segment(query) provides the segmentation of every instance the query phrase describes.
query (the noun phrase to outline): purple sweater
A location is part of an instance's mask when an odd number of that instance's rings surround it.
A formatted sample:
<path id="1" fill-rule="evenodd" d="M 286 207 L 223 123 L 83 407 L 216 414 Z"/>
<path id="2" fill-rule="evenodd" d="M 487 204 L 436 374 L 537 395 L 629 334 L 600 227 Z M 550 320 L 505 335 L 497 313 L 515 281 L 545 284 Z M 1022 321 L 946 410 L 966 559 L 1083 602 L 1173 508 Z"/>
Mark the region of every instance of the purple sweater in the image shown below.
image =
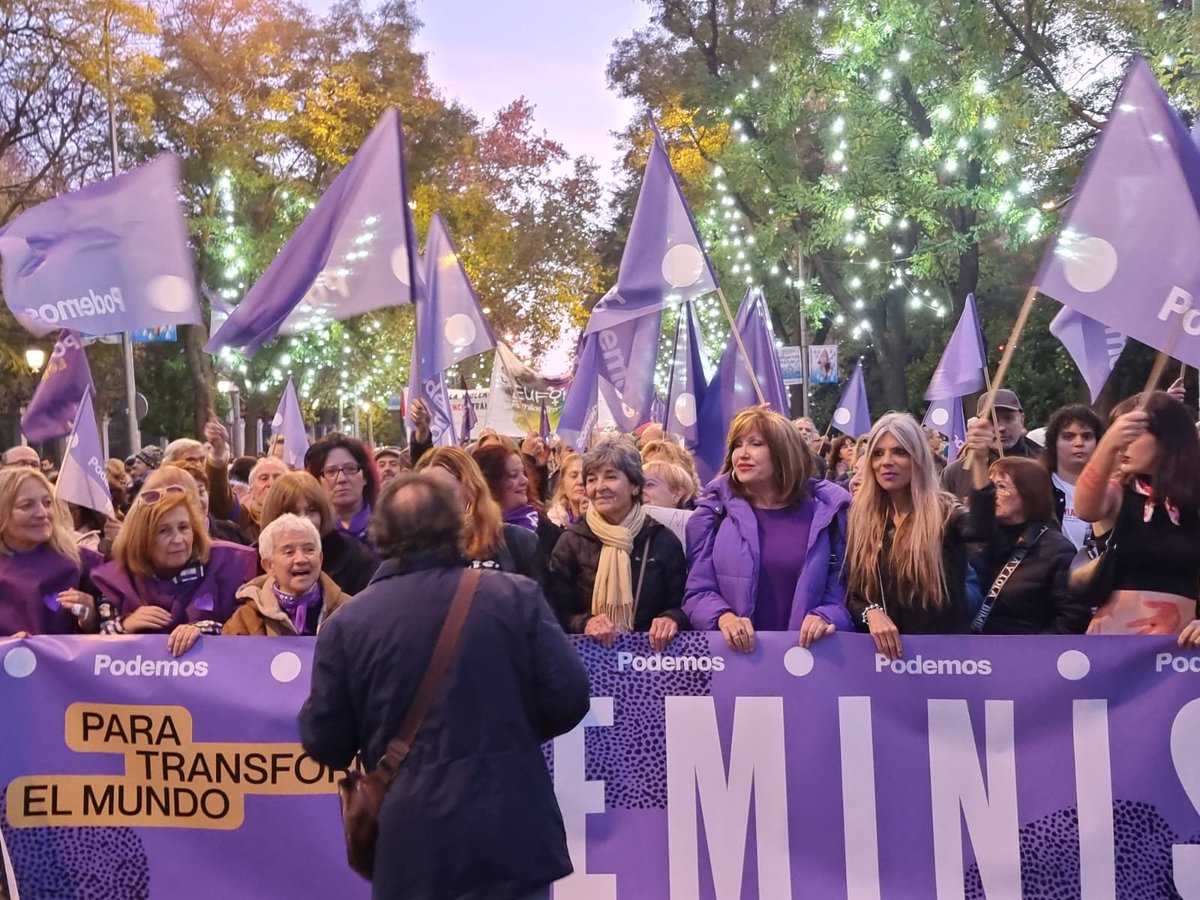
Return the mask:
<path id="1" fill-rule="evenodd" d="M 696 510 L 687 527 L 687 552 L 690 566 L 682 607 L 696 630 L 715 630 L 720 615 L 731 611 L 742 617 L 753 617 L 759 581 L 760 553 L 757 519 L 749 502 L 732 492 L 727 475 L 714 479 L 696 503 Z M 841 577 L 845 548 L 847 508 L 851 499 L 847 491 L 827 481 L 810 478 L 808 503 L 813 506 L 804 564 L 795 587 L 787 628 L 797 632 L 805 616 L 813 612 L 840 630 L 851 631 L 853 627 L 845 603 L 845 592 Z M 835 547 L 830 548 L 831 525 L 837 519 Z"/>
<path id="2" fill-rule="evenodd" d="M 94 593 L 89 577 L 92 570 L 103 563 L 103 558 L 93 551 L 80 547 L 82 566 L 77 566 L 67 558 L 59 555 L 47 543 L 32 552 L 0 554 L 0 637 L 26 630 L 30 635 L 79 633 L 76 618 L 71 611 L 60 607 L 56 598 L 60 592 L 72 588 Z"/>

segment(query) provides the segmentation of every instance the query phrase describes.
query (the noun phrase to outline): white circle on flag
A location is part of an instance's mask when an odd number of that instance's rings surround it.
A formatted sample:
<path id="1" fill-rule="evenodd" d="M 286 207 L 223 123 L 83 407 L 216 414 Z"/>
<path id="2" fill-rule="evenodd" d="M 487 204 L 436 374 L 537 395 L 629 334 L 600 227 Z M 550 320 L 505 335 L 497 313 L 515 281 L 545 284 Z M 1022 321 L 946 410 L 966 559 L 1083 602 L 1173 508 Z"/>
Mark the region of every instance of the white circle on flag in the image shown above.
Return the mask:
<path id="1" fill-rule="evenodd" d="M 943 407 L 934 408 L 930 413 L 930 421 L 936 426 L 944 426 L 949 420 L 949 411 Z"/>
<path id="2" fill-rule="evenodd" d="M 1057 662 L 1057 668 L 1061 677 L 1068 680 L 1077 681 L 1082 679 L 1090 672 L 1090 660 L 1082 651 L 1074 650 L 1062 652 Z"/>
<path id="3" fill-rule="evenodd" d="M 469 316 L 459 313 L 449 317 L 444 326 L 444 335 L 447 342 L 456 350 L 465 349 L 475 341 L 477 334 L 477 330 L 474 322 Z"/>
<path id="4" fill-rule="evenodd" d="M 393 250 L 390 256 L 390 263 L 393 274 L 401 283 L 410 287 L 409 255 L 407 249 L 404 245 L 398 245 Z"/>
<path id="5" fill-rule="evenodd" d="M 36 669 L 37 661 L 33 651 L 26 647 L 16 647 L 8 652 L 4 659 L 3 666 L 5 673 L 14 678 L 25 678 Z"/>
<path id="6" fill-rule="evenodd" d="M 276 655 L 271 661 L 270 670 L 272 676 L 277 682 L 286 683 L 293 681 L 300 673 L 302 664 L 298 655 L 290 651 L 284 651 Z"/>
<path id="7" fill-rule="evenodd" d="M 845 425 L 849 423 L 851 419 L 851 412 L 845 407 L 838 407 L 833 416 L 834 422 L 840 425 Z"/>
<path id="8" fill-rule="evenodd" d="M 681 244 L 673 247 L 664 254 L 661 271 L 663 276 L 667 283 L 677 288 L 687 287 L 695 283 L 700 277 L 703 270 L 704 262 L 703 256 L 699 249 L 689 244 Z"/>
<path id="9" fill-rule="evenodd" d="M 784 667 L 789 674 L 798 677 L 804 677 L 812 671 L 815 661 L 811 652 L 805 648 L 793 646 L 784 654 Z"/>
<path id="10" fill-rule="evenodd" d="M 283 417 L 281 412 L 277 412 L 273 418 L 271 424 L 272 429 L 277 429 L 281 427 L 283 423 Z"/>
<path id="11" fill-rule="evenodd" d="M 685 427 L 691 427 L 697 422 L 697 415 L 695 399 L 694 395 L 690 393 L 683 393 L 676 398 L 674 405 L 674 412 L 675 418 L 679 424 Z"/>
<path id="12" fill-rule="evenodd" d="M 1099 237 L 1088 237 L 1080 241 L 1072 247 L 1071 256 L 1063 258 L 1063 273 L 1068 283 L 1076 290 L 1086 293 L 1098 291 L 1107 286 L 1115 276 L 1118 266 L 1118 255 L 1112 244 Z"/>
<path id="13" fill-rule="evenodd" d="M 195 299 L 193 291 L 186 279 L 173 275 L 161 275 L 150 280 L 147 285 L 147 297 L 150 305 L 155 309 L 173 313 L 184 313 L 194 304 Z"/>

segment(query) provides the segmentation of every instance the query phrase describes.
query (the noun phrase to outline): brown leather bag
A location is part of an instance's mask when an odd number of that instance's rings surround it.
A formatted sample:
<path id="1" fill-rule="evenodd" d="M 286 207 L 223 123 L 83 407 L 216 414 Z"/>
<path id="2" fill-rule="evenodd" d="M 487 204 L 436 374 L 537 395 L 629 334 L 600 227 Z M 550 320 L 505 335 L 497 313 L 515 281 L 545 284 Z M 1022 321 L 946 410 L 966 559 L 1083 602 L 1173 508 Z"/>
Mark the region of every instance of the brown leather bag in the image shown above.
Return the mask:
<path id="1" fill-rule="evenodd" d="M 375 861 L 379 814 L 386 794 L 400 767 L 406 758 L 425 717 L 436 698 L 442 677 L 456 652 L 462 630 L 481 576 L 481 569 L 467 569 L 461 577 L 427 669 L 407 711 L 398 734 L 388 745 L 384 756 L 375 770 L 369 774 L 354 770 L 339 781 L 338 785 L 349 866 L 368 881 L 372 880 Z"/>

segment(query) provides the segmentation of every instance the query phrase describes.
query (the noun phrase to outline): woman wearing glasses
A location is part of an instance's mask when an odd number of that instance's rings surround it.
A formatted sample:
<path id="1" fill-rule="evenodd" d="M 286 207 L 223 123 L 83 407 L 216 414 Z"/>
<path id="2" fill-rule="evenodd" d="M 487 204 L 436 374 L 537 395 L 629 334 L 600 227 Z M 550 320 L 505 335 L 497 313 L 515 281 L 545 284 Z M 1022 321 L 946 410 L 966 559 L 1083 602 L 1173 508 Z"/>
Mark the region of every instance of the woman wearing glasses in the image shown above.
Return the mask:
<path id="1" fill-rule="evenodd" d="M 77 547 L 66 513 L 54 502 L 50 484 L 36 467 L 14 466 L 0 470 L 0 636 L 19 636 L 95 632 L 97 625 L 89 573 L 104 560 L 97 552 Z"/>
<path id="2" fill-rule="evenodd" d="M 357 539 L 368 547 L 372 546 L 367 532 L 373 505 L 378 495 L 379 479 L 373 461 L 361 440 L 335 432 L 320 439 L 307 450 L 304 463 L 306 470 L 319 481 L 333 508 L 336 529 Z"/>
<path id="3" fill-rule="evenodd" d="M 209 539 L 196 493 L 176 483 L 142 490 L 135 501 L 113 546 L 113 559 L 93 572 L 93 580 L 100 593 L 98 608 L 101 633 L 168 633 L 168 649 L 177 656 L 189 649 L 201 634 L 217 634 L 237 606 L 236 591 L 257 574 L 256 554 L 251 548 Z"/>

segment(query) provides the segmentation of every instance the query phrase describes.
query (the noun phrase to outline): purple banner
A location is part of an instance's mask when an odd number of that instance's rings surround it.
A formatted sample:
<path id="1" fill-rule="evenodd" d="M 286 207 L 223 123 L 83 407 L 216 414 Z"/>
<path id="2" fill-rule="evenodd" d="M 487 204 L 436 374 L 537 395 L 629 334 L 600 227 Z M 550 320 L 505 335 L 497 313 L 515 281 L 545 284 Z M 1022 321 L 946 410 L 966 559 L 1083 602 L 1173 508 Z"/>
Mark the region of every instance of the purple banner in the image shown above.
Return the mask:
<path id="1" fill-rule="evenodd" d="M 1189 897 L 1200 888 L 1200 654 L 1182 653 L 1166 638 L 905 638 L 905 659 L 889 663 L 865 636 L 834 636 L 804 651 L 790 634 L 763 634 L 749 657 L 730 653 L 718 634 L 687 633 L 656 655 L 641 637 L 623 636 L 610 651 L 582 638 L 577 644 L 592 676 L 593 710 L 582 726 L 547 746 L 576 872 L 555 886 L 554 900 L 733 900 L 765 898 Z M 202 639 L 196 649 L 173 661 L 158 637 L 0 640 L 0 703 L 8 727 L 0 751 L 0 778 L 6 787 L 2 834 L 9 895 L 202 898 L 315 897 L 366 898 L 368 888 L 345 868 L 332 772 L 318 766 L 297 746 L 295 714 L 307 693 L 312 643 L 299 639 Z M 273 852 L 287 865 L 262 865 Z"/>

